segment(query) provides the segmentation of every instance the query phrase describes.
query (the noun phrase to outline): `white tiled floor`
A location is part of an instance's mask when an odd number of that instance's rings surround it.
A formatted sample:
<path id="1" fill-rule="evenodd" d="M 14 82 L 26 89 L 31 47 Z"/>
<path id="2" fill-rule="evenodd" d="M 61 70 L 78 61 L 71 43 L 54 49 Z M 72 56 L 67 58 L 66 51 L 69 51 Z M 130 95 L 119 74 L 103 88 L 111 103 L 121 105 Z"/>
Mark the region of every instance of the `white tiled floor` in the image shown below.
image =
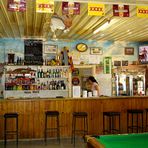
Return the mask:
<path id="1" fill-rule="evenodd" d="M 75 145 L 71 144 L 71 139 L 69 138 L 63 138 L 65 139 L 61 139 L 61 141 L 59 145 L 56 139 L 50 139 L 48 140 L 46 146 L 43 140 L 30 140 L 32 141 L 24 140 L 19 140 L 18 148 L 74 148 L 74 146 Z M 86 142 L 85 144 L 82 138 L 76 138 L 76 141 L 75 148 L 86 148 Z M 16 146 L 14 141 L 8 141 L 6 148 L 17 148 L 17 146 Z M 2 140 L 0 143 L 0 148 L 4 148 L 4 144 Z"/>

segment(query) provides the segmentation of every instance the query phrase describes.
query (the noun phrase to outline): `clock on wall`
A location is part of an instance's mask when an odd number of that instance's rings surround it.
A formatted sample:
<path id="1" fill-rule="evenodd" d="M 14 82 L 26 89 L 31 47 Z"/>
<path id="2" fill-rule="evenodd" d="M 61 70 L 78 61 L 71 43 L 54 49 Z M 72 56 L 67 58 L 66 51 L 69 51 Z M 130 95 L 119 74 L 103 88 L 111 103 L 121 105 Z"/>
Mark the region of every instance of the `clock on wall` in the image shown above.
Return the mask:
<path id="1" fill-rule="evenodd" d="M 83 43 L 79 43 L 76 45 L 76 49 L 80 52 L 85 52 L 88 48 L 89 47 L 85 44 Z"/>

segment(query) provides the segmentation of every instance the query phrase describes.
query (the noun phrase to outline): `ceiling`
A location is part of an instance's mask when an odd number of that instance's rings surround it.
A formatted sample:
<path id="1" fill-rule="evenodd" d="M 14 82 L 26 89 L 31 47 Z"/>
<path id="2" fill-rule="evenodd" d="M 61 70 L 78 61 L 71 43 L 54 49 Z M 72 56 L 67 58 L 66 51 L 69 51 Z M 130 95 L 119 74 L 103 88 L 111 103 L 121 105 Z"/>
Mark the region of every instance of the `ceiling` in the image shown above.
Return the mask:
<path id="1" fill-rule="evenodd" d="M 120 2 L 116 0 L 103 0 L 99 2 L 99 0 L 94 0 L 92 2 L 105 3 L 106 5 L 105 9 L 106 13 L 105 17 L 95 16 L 88 16 L 87 11 L 87 4 L 88 0 L 76 0 L 77 2 L 81 2 L 81 14 L 79 15 L 72 16 L 72 25 L 68 33 L 63 33 L 63 31 L 59 30 L 55 33 L 58 39 L 77 40 L 81 39 L 90 40 L 107 40 L 142 41 L 148 41 L 148 18 L 140 18 L 136 17 L 136 4 L 143 5 L 148 5 L 148 0 L 125 0 L 120 0 Z M 35 6 L 35 0 L 27 0 L 27 12 L 13 12 L 7 11 L 7 0 L 0 0 L 0 38 L 44 38 L 48 40 L 52 38 L 53 34 L 50 28 L 50 19 L 53 14 L 41 13 L 36 13 Z M 130 17 L 127 18 L 115 17 L 112 16 L 112 4 L 130 4 Z M 98 34 L 93 34 L 94 30 L 104 24 L 109 18 L 111 25 L 106 29 L 97 33 Z M 59 15 L 61 15 L 61 4 L 60 0 L 55 0 L 55 12 Z"/>

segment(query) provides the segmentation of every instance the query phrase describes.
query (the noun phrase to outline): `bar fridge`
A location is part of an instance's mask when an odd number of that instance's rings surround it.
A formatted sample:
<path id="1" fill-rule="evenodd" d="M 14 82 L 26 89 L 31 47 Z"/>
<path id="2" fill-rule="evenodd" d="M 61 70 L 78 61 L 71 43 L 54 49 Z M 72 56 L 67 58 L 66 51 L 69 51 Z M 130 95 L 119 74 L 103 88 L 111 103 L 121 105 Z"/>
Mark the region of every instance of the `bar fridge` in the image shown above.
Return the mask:
<path id="1" fill-rule="evenodd" d="M 112 94 L 115 96 L 132 96 L 141 95 L 145 95 L 145 73 L 144 71 L 138 72 L 132 71 L 134 72 L 130 71 L 125 71 L 127 72 L 123 71 L 125 72 L 113 73 L 112 82 Z"/>

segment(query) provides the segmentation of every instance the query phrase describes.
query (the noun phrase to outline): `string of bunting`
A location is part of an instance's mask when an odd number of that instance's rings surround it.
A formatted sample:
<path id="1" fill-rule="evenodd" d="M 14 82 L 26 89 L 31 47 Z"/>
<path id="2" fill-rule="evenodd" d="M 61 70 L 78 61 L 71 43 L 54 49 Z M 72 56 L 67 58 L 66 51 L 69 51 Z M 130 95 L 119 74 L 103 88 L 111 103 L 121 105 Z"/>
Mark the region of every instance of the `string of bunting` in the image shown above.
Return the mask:
<path id="1" fill-rule="evenodd" d="M 36 12 L 41 13 L 54 13 L 54 0 L 36 0 Z M 62 14 L 65 15 L 71 14 L 74 15 L 79 15 L 80 13 L 80 3 L 78 2 L 62 2 Z M 88 15 L 95 16 L 105 16 L 105 4 L 94 3 L 88 2 Z M 22 12 L 26 11 L 26 0 L 7 0 L 7 3 L 8 11 L 15 11 Z M 124 17 L 130 17 L 130 14 L 129 5 L 115 4 L 112 6 L 113 12 L 113 16 Z M 137 17 L 148 17 L 148 6 L 138 6 L 137 4 L 136 9 L 136 13 Z"/>

